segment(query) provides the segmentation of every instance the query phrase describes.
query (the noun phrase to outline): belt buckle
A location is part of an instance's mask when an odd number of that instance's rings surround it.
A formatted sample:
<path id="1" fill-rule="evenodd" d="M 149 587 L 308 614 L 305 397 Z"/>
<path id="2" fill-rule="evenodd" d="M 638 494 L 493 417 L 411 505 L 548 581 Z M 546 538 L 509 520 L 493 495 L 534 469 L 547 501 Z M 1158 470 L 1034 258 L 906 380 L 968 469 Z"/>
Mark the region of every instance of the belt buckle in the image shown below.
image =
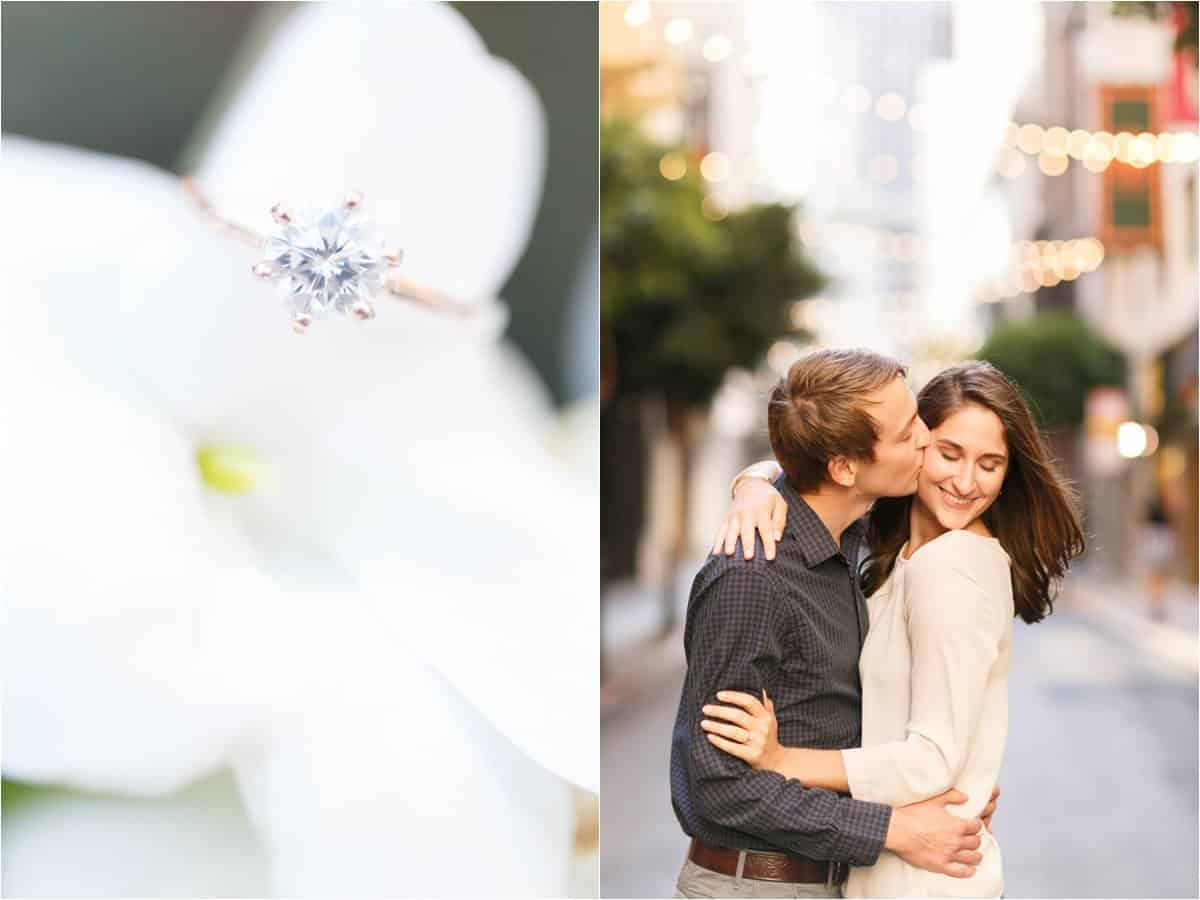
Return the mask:
<path id="1" fill-rule="evenodd" d="M 829 861 L 827 871 L 826 887 L 833 888 L 842 884 L 848 876 L 848 865 L 841 862 Z"/>

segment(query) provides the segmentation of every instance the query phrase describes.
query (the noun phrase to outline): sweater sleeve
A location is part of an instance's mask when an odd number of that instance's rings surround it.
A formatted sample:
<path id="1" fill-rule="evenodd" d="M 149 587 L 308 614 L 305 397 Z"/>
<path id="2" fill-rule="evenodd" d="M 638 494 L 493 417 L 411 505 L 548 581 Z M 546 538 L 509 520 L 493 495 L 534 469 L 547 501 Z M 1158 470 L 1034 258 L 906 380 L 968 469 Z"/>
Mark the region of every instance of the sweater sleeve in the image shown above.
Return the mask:
<path id="1" fill-rule="evenodd" d="M 908 635 L 911 649 L 911 704 L 906 739 L 842 752 L 852 797 L 899 806 L 939 795 L 954 786 L 965 765 L 970 743 L 980 718 L 986 686 L 1000 649 L 1012 612 L 1008 566 L 996 566 L 983 555 L 996 550 L 980 543 L 977 536 L 952 532 L 931 542 L 908 561 L 905 584 Z M 1002 576 L 1004 584 L 994 584 Z"/>

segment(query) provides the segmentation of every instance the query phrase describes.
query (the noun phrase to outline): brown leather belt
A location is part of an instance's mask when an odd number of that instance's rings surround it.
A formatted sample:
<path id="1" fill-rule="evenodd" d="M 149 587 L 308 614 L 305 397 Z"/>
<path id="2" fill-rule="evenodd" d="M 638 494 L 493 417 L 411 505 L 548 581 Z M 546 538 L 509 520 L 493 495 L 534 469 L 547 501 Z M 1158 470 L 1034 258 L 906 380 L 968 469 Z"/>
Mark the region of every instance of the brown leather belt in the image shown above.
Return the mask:
<path id="1" fill-rule="evenodd" d="M 842 867 L 835 864 L 800 859 L 783 853 L 747 851 L 710 847 L 693 838 L 689 853 L 689 859 L 699 866 L 724 875 L 736 877 L 740 855 L 744 851 L 745 859 L 741 875 L 745 879 L 779 882 L 812 884 L 817 883 L 836 883 Z"/>

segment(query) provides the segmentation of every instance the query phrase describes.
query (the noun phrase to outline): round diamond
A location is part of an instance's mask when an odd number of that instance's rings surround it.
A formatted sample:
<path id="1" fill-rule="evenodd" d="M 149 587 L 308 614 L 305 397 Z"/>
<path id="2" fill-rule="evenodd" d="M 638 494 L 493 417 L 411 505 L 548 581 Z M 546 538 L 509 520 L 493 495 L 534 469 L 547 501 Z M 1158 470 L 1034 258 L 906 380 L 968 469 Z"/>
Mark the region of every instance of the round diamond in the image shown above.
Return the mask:
<path id="1" fill-rule="evenodd" d="M 383 242 L 357 210 L 341 207 L 330 211 L 304 211 L 280 226 L 267 238 L 265 254 L 281 277 L 281 289 L 292 315 L 307 315 L 318 318 L 333 314 L 347 316 L 358 301 L 369 301 L 372 294 L 383 286 L 386 268 Z"/>

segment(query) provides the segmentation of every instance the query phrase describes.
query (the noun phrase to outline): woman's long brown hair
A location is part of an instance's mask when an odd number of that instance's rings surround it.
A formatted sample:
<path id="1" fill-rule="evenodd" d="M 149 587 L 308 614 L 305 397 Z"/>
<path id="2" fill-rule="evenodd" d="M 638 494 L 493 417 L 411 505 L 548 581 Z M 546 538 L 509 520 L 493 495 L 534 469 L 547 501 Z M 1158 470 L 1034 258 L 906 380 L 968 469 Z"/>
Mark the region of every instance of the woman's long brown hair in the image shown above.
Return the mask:
<path id="1" fill-rule="evenodd" d="M 932 431 L 950 415 L 967 405 L 975 404 L 993 412 L 1001 421 L 1010 460 L 1000 495 L 981 517 L 1010 558 L 1015 610 L 1026 623 L 1038 622 L 1052 611 L 1054 593 L 1071 560 L 1083 553 L 1085 542 L 1077 511 L 1077 498 L 1067 482 L 1058 474 L 1028 408 L 1015 385 L 997 369 L 985 362 L 970 362 L 942 370 L 918 394 L 918 415 Z M 899 551 L 909 537 L 912 496 L 899 498 L 882 498 L 876 502 L 869 517 L 868 534 L 871 556 L 864 562 L 862 577 L 864 591 L 869 594 L 879 588 L 890 574 Z"/>

